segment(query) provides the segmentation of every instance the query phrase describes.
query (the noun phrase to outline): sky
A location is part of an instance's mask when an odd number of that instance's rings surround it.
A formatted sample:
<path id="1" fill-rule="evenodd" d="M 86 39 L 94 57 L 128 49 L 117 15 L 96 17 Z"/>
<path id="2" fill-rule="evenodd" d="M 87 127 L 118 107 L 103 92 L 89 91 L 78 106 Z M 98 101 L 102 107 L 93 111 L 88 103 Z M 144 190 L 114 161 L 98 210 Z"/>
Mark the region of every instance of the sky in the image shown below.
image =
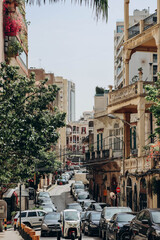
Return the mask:
<path id="1" fill-rule="evenodd" d="M 69 1 L 50 4 L 42 4 L 40 7 L 35 4 L 31 6 L 27 5 L 26 8 L 26 17 L 30 24 L 28 28 L 29 50 L 29 67 L 44 68 L 46 72 L 52 72 L 56 76 L 61 76 L 66 79 L 75 83 L 76 93 L 76 120 L 78 120 L 84 111 L 93 111 L 95 90 L 96 86 L 102 87 L 108 90 L 108 85 L 114 85 L 114 30 L 116 25 L 116 21 L 121 21 L 124 17 L 124 0 L 109 0 L 109 7 L 108 22 L 101 19 L 97 20 L 95 16 L 95 12 L 89 7 L 84 5 L 80 6 Z M 139 9 L 139 10 L 150 7 L 150 13 L 153 13 L 157 7 L 157 0 L 130 0 L 130 15 L 132 15 L 134 9 Z"/>

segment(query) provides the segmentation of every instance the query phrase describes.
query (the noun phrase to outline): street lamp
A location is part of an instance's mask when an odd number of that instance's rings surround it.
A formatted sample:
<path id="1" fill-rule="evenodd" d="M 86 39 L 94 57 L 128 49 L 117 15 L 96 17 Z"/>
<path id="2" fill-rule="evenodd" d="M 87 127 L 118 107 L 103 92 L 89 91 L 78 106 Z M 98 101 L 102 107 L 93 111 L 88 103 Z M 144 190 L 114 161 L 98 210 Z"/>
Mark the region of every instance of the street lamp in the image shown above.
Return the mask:
<path id="1" fill-rule="evenodd" d="M 112 114 L 107 114 L 108 117 L 112 119 L 118 119 L 124 123 L 125 124 L 129 125 L 131 128 L 132 126 L 130 123 L 123 119 L 119 118 L 119 117 Z M 123 178 L 125 175 L 125 141 L 122 140 L 123 144 L 123 157 L 122 161 L 123 171 Z M 124 200 L 125 192 L 125 183 L 123 180 L 123 186 L 122 184 L 123 188 L 123 198 Z"/>

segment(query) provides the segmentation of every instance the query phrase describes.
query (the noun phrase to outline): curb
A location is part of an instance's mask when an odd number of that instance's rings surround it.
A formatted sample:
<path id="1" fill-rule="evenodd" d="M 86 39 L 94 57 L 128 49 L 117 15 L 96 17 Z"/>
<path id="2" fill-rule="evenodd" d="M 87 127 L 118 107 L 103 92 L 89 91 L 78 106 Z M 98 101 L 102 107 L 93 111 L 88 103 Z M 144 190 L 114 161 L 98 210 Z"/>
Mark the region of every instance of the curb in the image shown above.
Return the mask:
<path id="1" fill-rule="evenodd" d="M 53 185 L 48 189 L 47 188 L 47 192 L 49 192 L 54 189 L 57 185 L 57 183 Z"/>

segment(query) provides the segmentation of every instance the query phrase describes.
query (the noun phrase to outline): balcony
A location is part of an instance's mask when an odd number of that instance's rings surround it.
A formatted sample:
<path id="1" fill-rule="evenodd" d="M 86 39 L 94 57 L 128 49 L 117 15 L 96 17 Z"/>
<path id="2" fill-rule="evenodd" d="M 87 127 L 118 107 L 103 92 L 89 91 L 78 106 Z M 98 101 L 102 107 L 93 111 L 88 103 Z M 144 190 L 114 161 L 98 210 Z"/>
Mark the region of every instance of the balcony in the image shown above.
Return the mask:
<path id="1" fill-rule="evenodd" d="M 128 86 L 122 88 L 118 90 L 113 91 L 109 93 L 109 105 L 117 104 L 122 102 L 125 101 L 130 100 L 134 98 L 136 98 L 143 95 L 145 96 L 145 86 L 149 84 L 153 84 L 153 82 L 149 82 L 137 81 L 137 82 Z"/>
<path id="2" fill-rule="evenodd" d="M 128 37 L 129 39 L 132 38 L 141 33 L 141 31 L 144 31 L 148 29 L 157 24 L 157 12 L 155 12 L 155 13 L 146 18 L 141 22 L 141 24 L 140 25 L 140 22 L 134 25 L 128 29 Z M 141 30 L 141 25 L 142 24 L 142 28 Z"/>

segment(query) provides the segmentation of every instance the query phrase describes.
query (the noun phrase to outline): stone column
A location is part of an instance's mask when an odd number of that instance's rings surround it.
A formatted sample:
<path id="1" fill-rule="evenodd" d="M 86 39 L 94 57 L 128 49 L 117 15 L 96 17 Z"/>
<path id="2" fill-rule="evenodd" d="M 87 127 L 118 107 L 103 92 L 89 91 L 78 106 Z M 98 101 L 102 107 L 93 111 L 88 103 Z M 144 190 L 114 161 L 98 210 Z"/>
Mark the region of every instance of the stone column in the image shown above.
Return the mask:
<path id="1" fill-rule="evenodd" d="M 129 21 L 129 4 L 130 0 L 124 0 L 124 41 L 127 41 L 128 39 L 128 35 Z"/>
<path id="2" fill-rule="evenodd" d="M 139 101 L 137 108 L 138 118 L 138 157 L 144 156 L 143 155 L 143 148 L 145 145 L 145 100 L 144 98 L 140 98 Z"/>
<path id="3" fill-rule="evenodd" d="M 160 0 L 157 0 L 157 24 L 159 24 L 160 22 Z"/>
<path id="4" fill-rule="evenodd" d="M 129 157 L 130 155 L 130 125 L 129 125 L 125 123 L 124 124 L 124 139 L 125 155 L 125 159 Z M 129 123 L 130 123 L 130 113 L 125 113 L 124 116 L 124 120 Z M 125 169 L 124 170 L 125 172 Z"/>
<path id="5" fill-rule="evenodd" d="M 124 86 L 128 86 L 129 84 L 129 59 L 125 59 L 124 64 L 125 62 L 125 81 Z"/>

